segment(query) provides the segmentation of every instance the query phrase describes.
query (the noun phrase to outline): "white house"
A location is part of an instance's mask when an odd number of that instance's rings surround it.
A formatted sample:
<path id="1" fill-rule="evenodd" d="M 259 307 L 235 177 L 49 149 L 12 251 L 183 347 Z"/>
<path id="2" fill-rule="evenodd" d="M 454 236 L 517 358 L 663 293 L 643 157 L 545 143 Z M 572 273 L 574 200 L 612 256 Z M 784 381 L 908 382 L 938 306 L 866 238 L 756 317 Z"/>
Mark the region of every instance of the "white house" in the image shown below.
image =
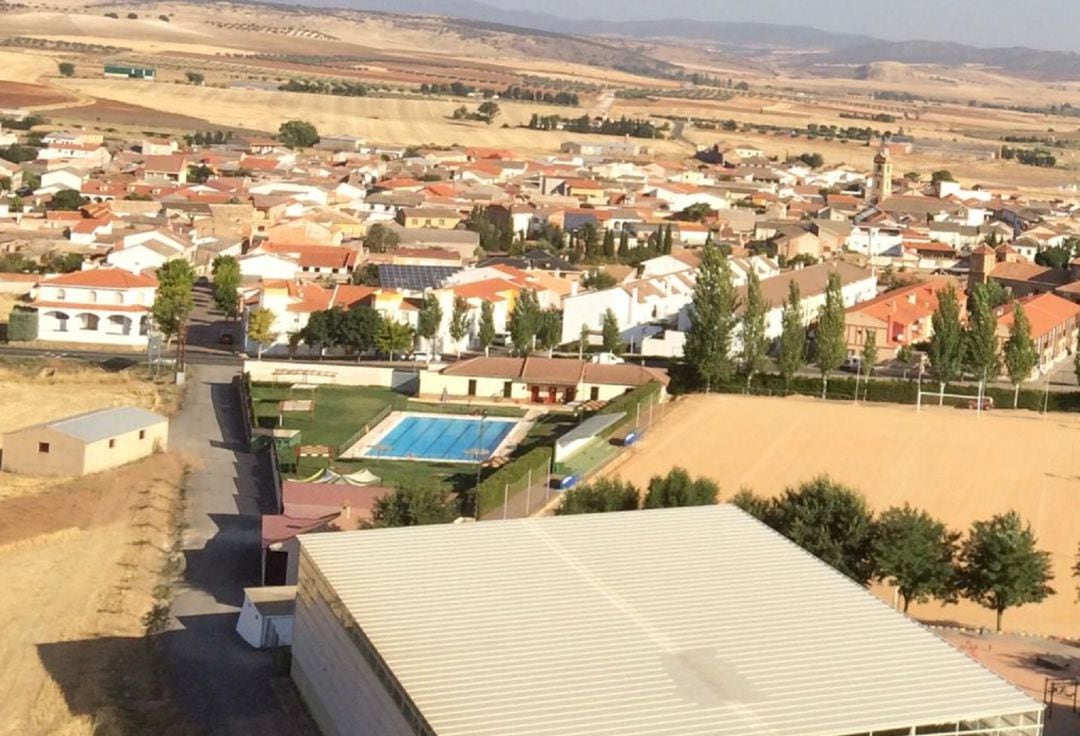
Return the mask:
<path id="1" fill-rule="evenodd" d="M 126 236 L 106 255 L 106 262 L 112 266 L 134 273 L 142 273 L 148 270 L 155 270 L 168 261 L 178 259 L 192 261 L 194 254 L 194 246 L 187 238 L 164 230 L 148 230 Z"/>
<path id="2" fill-rule="evenodd" d="M 69 167 L 65 167 L 44 172 L 41 176 L 41 184 L 34 194 L 53 194 L 63 190 L 69 190 L 80 191 L 86 178 L 86 174 Z"/>
<path id="3" fill-rule="evenodd" d="M 646 190 L 651 190 L 657 199 L 667 204 L 671 212 L 680 212 L 695 204 L 704 204 L 715 210 L 729 209 L 730 204 L 722 192 L 714 192 L 692 184 L 672 183 L 663 183 L 647 187 Z"/>
<path id="4" fill-rule="evenodd" d="M 272 280 L 292 280 L 296 278 L 300 268 L 298 259 L 289 255 L 259 251 L 241 256 L 238 261 L 242 277 L 249 279 Z"/>
<path id="5" fill-rule="evenodd" d="M 605 316 L 609 310 L 615 315 L 619 325 L 621 340 L 638 346 L 645 337 L 663 330 L 662 324 L 672 322 L 692 302 L 694 285 L 694 270 L 688 270 L 633 281 L 608 289 L 571 295 L 563 299 L 562 344 L 578 340 L 584 327 L 595 335 L 601 334 Z"/>
<path id="6" fill-rule="evenodd" d="M 134 347 L 147 346 L 151 319 L 150 310 L 156 295 L 157 281 L 153 277 L 135 274 L 116 268 L 98 268 L 44 279 L 37 284 L 31 305 L 38 311 L 38 340 Z"/>

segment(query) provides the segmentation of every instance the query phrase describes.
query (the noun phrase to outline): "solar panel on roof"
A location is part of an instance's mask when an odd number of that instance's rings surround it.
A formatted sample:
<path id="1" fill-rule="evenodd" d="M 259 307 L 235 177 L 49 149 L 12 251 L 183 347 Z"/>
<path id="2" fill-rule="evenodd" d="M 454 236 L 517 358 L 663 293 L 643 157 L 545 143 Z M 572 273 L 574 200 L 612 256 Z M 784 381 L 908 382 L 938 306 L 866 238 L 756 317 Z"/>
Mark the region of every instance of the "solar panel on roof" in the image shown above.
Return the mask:
<path id="1" fill-rule="evenodd" d="M 416 291 L 420 291 L 441 286 L 443 282 L 461 270 L 457 267 L 443 266 L 391 265 L 380 265 L 378 268 L 380 285 L 384 287 Z"/>

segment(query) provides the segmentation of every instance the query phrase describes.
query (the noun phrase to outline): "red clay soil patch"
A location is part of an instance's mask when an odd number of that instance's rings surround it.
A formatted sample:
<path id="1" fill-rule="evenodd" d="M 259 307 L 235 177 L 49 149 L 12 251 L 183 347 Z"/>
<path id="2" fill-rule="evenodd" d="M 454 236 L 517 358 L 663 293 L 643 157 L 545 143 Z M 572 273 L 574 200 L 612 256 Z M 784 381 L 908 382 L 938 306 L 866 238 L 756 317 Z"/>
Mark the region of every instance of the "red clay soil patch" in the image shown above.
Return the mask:
<path id="1" fill-rule="evenodd" d="M 9 108 L 18 108 L 60 104 L 77 100 L 74 96 L 53 88 L 34 84 L 5 81 L 0 81 L 0 107 Z"/>
<path id="2" fill-rule="evenodd" d="M 93 104 L 68 108 L 64 108 L 51 111 L 50 117 L 81 122 L 98 122 L 113 125 L 135 126 L 146 130 L 166 128 L 185 129 L 200 129 L 212 127 L 208 120 L 156 110 L 144 107 L 106 99 L 97 99 Z"/>

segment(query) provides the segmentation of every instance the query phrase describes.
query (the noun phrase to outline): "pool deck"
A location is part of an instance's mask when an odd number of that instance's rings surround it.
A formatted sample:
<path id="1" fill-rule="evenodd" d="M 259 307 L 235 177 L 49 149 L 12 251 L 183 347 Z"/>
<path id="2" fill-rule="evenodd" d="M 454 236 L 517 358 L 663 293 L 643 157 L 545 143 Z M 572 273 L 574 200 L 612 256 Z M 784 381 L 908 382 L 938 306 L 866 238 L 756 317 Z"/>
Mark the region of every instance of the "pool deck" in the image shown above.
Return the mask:
<path id="1" fill-rule="evenodd" d="M 377 446 L 406 418 L 428 418 L 446 421 L 453 420 L 470 420 L 479 421 L 479 417 L 471 415 L 454 415 L 419 412 L 402 412 L 394 411 L 354 445 L 341 455 L 341 459 L 362 460 L 387 460 L 460 463 L 464 461 L 424 457 L 401 457 L 387 454 L 367 455 L 368 451 Z M 510 455 L 526 436 L 541 413 L 530 411 L 524 418 L 486 417 L 485 422 L 497 422 L 515 425 L 507 435 L 483 462 L 489 462 L 497 458 Z"/>

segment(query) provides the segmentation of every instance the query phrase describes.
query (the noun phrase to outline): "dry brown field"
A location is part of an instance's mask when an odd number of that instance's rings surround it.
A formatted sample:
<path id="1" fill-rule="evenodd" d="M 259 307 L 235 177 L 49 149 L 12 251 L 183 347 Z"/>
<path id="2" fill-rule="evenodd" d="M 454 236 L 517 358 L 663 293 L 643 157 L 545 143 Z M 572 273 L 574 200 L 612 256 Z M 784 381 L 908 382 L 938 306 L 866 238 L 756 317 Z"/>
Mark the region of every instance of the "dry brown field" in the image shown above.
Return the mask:
<path id="1" fill-rule="evenodd" d="M 167 698 L 164 673 L 145 634 L 144 616 L 154 607 L 167 557 L 183 464 L 176 456 L 162 454 L 109 473 L 54 484 L 48 492 L 0 501 L 0 616 L 5 623 L 0 629 L 0 736 L 43 734 L 66 736 L 131 733 L 179 734 L 182 727 Z"/>
<path id="2" fill-rule="evenodd" d="M 165 452 L 113 471 L 80 478 L 39 478 L 0 473 L 0 615 L 0 662 L 0 736 L 32 734 L 82 735 L 124 733 L 182 733 L 170 706 L 158 660 L 145 635 L 145 616 L 168 592 L 157 586 L 166 582 L 185 459 Z M 0 365 L 0 433 L 88 410 L 134 404 L 170 415 L 180 400 L 175 388 L 146 381 L 129 372 L 109 372 L 98 368 L 38 362 Z"/>
<path id="3" fill-rule="evenodd" d="M 110 372 L 94 367 L 74 367 L 69 364 L 34 363 L 29 365 L 0 365 L 0 394 L 3 398 L 3 409 L 0 413 L 0 450 L 3 433 L 88 411 L 119 406 L 133 405 L 168 415 L 176 410 L 179 400 L 178 390 L 173 386 L 152 383 L 128 371 Z M 0 500 L 37 493 L 55 486 L 55 480 L 0 473 Z"/>
<path id="4" fill-rule="evenodd" d="M 824 473 L 859 490 L 877 512 L 906 502 L 924 509 L 959 530 L 966 530 L 972 522 L 1015 509 L 1033 526 L 1041 548 L 1052 553 L 1057 593 L 1043 603 L 1007 610 L 1003 625 L 1010 631 L 1080 638 L 1080 607 L 1077 603 L 1077 581 L 1070 575 L 1080 542 L 1080 418 L 1073 415 L 1038 416 L 1025 413 L 991 413 L 978 418 L 969 411 L 933 408 L 917 413 L 913 407 L 850 404 L 801 398 L 781 399 L 713 395 L 682 398 L 611 473 L 644 487 L 651 476 L 679 466 L 717 480 L 726 499 L 745 486 L 767 497 Z M 954 606 L 912 604 L 911 614 L 920 620 L 993 628 L 994 613 L 965 601 Z M 874 592 L 891 602 L 892 591 L 879 586 Z"/>
<path id="5" fill-rule="evenodd" d="M 610 140 L 610 137 L 576 135 L 571 133 L 535 131 L 514 127 L 526 123 L 532 114 L 569 114 L 565 108 L 506 102 L 499 103 L 503 114 L 491 125 L 449 119 L 455 109 L 463 104 L 474 109 L 477 101 L 432 99 L 356 97 L 343 97 L 272 91 L 232 90 L 184 85 L 107 80 L 70 79 L 56 82 L 63 87 L 91 97 L 144 107 L 180 115 L 199 115 L 213 124 L 276 131 L 280 124 L 299 115 L 313 123 L 324 133 L 359 135 L 374 143 L 409 145 L 474 145 L 511 148 L 526 151 L 552 151 L 566 140 L 589 139 Z M 660 152 L 669 153 L 686 150 L 675 141 L 644 141 Z"/>

